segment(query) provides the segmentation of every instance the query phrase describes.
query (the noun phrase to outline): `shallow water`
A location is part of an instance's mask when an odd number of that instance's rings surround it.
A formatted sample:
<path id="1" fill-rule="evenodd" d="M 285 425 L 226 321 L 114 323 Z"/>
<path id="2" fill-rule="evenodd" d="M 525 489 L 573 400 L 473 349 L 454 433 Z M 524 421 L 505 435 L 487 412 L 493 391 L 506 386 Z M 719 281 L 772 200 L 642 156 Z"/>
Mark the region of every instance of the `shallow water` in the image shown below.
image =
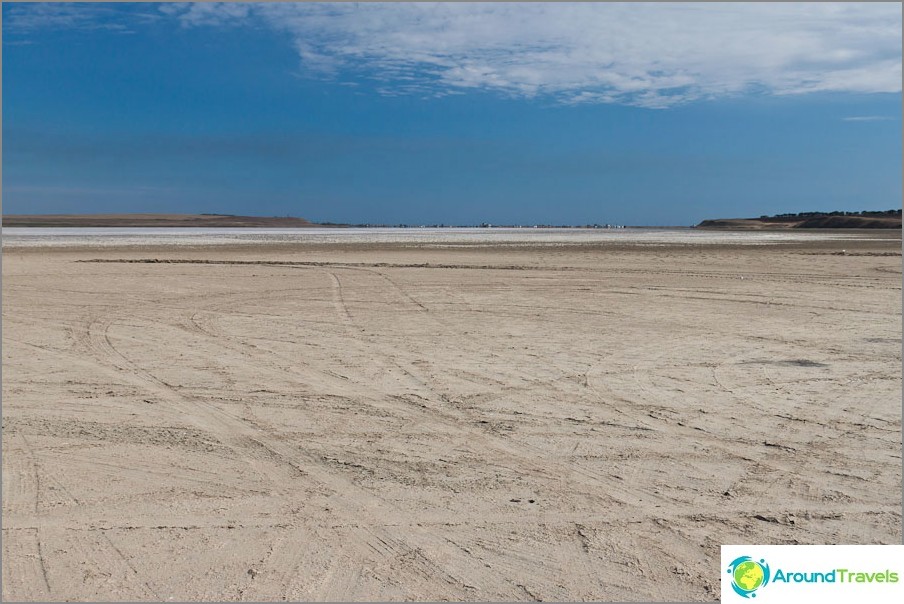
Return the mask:
<path id="1" fill-rule="evenodd" d="M 314 244 L 337 243 L 398 243 L 442 245 L 554 245 L 600 243 L 622 243 L 646 245 L 687 244 L 721 244 L 764 245 L 788 242 L 823 240 L 860 240 L 873 238 L 869 234 L 825 231 L 708 231 L 688 229 L 584 229 L 516 228 L 332 228 L 298 229 L 223 228 L 2 228 L 2 247 L 68 246 L 222 245 L 227 244 L 308 243 Z"/>

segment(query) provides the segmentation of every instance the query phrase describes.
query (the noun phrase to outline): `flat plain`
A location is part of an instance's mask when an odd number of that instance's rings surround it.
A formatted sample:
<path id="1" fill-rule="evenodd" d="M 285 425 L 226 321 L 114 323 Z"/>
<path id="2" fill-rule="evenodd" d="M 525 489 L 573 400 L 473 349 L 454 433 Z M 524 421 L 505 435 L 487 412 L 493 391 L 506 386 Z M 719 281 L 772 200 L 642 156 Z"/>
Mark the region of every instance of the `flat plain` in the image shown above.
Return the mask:
<path id="1" fill-rule="evenodd" d="M 716 600 L 720 589 L 720 543 L 900 543 L 901 534 L 901 239 L 897 232 L 868 234 L 851 241 L 810 240 L 760 245 L 635 244 L 509 245 L 349 244 L 5 248 L 3 255 L 3 598 L 7 600 Z"/>

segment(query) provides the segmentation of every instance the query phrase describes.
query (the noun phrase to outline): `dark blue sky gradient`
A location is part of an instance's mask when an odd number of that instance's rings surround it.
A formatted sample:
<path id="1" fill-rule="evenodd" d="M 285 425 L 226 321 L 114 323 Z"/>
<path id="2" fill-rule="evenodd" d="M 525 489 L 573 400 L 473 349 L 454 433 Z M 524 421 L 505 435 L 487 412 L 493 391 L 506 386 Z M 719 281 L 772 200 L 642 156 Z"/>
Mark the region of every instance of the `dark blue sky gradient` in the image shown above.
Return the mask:
<path id="1" fill-rule="evenodd" d="M 391 223 L 607 223 L 690 226 L 702 219 L 817 210 L 899 209 L 902 197 L 901 94 L 754 95 L 654 109 L 603 104 L 568 106 L 549 98 L 516 99 L 483 90 L 438 98 L 381 95 L 366 72 L 317 79 L 299 73 L 299 60 L 288 39 L 268 28 L 183 28 L 163 20 L 150 22 L 131 33 L 105 29 L 8 31 L 4 13 L 3 82 L 3 213 L 196 212 L 302 216 L 317 221 Z M 873 121 L 846 121 L 851 116 L 880 116 Z"/>

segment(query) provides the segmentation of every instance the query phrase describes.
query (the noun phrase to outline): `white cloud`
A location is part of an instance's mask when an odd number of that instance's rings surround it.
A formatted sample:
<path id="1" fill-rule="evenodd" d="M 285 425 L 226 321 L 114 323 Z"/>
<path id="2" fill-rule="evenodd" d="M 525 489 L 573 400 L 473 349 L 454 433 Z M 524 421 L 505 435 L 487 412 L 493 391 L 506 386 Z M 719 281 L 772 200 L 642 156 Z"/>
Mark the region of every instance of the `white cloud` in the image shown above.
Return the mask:
<path id="1" fill-rule="evenodd" d="M 901 44 L 902 4 L 898 3 L 411 3 L 204 3 L 159 5 L 160 15 L 177 19 L 184 27 L 265 26 L 286 35 L 298 54 L 303 72 L 312 77 L 347 77 L 350 72 L 378 79 L 381 93 L 440 95 L 472 90 L 491 90 L 517 97 L 549 97 L 565 103 L 617 103 L 663 108 L 695 100 L 737 95 L 753 91 L 778 95 L 830 92 L 901 92 Z M 56 16 L 46 7 L 43 20 L 84 22 L 72 8 Z M 28 19 L 23 6 L 17 19 Z"/>
<path id="2" fill-rule="evenodd" d="M 142 10 L 124 10 L 121 6 L 113 4 L 106 5 L 96 4 L 52 2 L 48 3 L 11 4 L 5 17 L 7 21 L 3 27 L 3 34 L 25 35 L 44 30 L 59 30 L 92 32 L 102 30 L 121 33 L 134 33 L 135 26 L 160 20 L 162 15 Z"/>
<path id="3" fill-rule="evenodd" d="M 890 121 L 894 119 L 890 116 L 885 116 L 872 115 L 868 116 L 854 116 L 846 117 L 842 118 L 843 121 L 856 122 L 865 122 L 886 121 Z"/>
<path id="4" fill-rule="evenodd" d="M 159 7 L 162 13 L 169 15 L 177 15 L 184 26 L 213 25 L 222 25 L 235 22 L 248 17 L 253 5 L 242 3 L 217 2 L 209 3 L 193 3 L 189 4 L 173 3 L 164 4 Z"/>
<path id="5" fill-rule="evenodd" d="M 753 90 L 782 94 L 834 91 L 868 93 L 901 91 L 901 4 L 764 3 L 580 3 L 302 4 L 280 3 L 246 5 L 247 13 L 238 7 L 205 3 L 187 6 L 179 19 L 190 25 L 221 24 L 230 13 L 244 20 L 252 17 L 291 37 L 304 67 L 314 74 L 334 74 L 344 70 L 360 70 L 380 79 L 386 94 L 413 92 L 439 94 L 469 89 L 497 90 L 515 96 L 550 95 L 565 103 L 620 103 L 653 107 L 665 107 L 693 100 L 734 95 Z"/>

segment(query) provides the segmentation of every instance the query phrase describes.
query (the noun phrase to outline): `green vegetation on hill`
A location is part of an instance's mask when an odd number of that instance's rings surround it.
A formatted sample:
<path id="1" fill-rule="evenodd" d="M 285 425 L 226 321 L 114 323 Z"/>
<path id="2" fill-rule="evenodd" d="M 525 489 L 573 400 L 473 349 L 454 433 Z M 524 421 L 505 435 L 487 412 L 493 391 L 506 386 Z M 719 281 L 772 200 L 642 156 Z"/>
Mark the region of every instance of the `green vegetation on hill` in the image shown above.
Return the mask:
<path id="1" fill-rule="evenodd" d="M 902 225 L 902 210 L 848 212 L 848 211 L 787 213 L 756 218 L 740 218 L 704 220 L 696 227 L 706 229 L 746 229 L 829 228 L 867 229 L 900 229 Z"/>
<path id="2" fill-rule="evenodd" d="M 846 217 L 897 218 L 902 218 L 902 209 L 882 211 L 863 211 L 853 212 L 843 211 L 821 212 L 816 211 L 812 212 L 789 213 L 779 214 L 769 216 L 763 215 L 758 218 L 762 221 L 771 221 L 784 222 L 792 220 L 802 220 L 815 218 L 839 216 Z"/>

